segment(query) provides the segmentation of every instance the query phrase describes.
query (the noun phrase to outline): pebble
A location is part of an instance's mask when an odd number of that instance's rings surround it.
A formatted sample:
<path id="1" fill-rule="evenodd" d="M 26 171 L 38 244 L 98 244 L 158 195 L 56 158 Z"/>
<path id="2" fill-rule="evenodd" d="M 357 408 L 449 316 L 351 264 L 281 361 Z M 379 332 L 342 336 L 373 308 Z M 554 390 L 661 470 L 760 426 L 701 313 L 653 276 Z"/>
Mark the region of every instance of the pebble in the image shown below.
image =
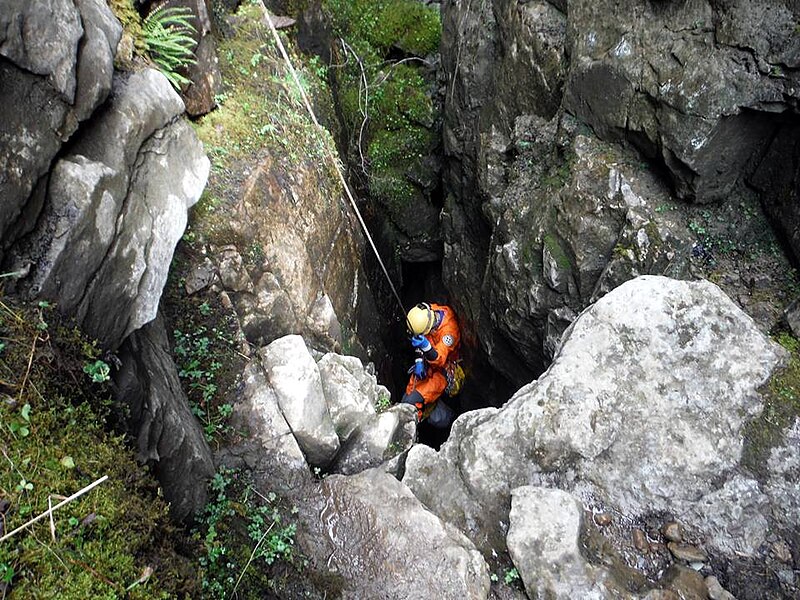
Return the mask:
<path id="1" fill-rule="evenodd" d="M 612 517 L 610 513 L 602 512 L 603 513 L 598 513 L 594 515 L 594 521 L 597 525 L 602 527 L 610 525 L 612 521 Z"/>
<path id="2" fill-rule="evenodd" d="M 670 588 L 675 591 L 682 600 L 707 600 L 708 596 L 704 579 L 700 574 L 693 570 L 683 567 L 674 564 L 669 570 L 665 577 L 669 584 Z"/>
<path id="3" fill-rule="evenodd" d="M 708 590 L 708 595 L 711 600 L 736 600 L 735 596 L 723 588 L 716 577 L 712 576 L 705 577 L 705 583 Z"/>
<path id="4" fill-rule="evenodd" d="M 674 521 L 666 523 L 661 527 L 661 532 L 666 539 L 672 542 L 681 542 L 683 539 L 683 533 L 682 526 L 678 523 Z"/>
<path id="5" fill-rule="evenodd" d="M 688 562 L 704 562 L 708 559 L 706 552 L 696 547 L 691 545 L 673 542 L 669 542 L 667 546 L 670 551 L 675 558 Z"/>
<path id="6" fill-rule="evenodd" d="M 791 586 L 795 584 L 796 577 L 793 570 L 789 569 L 784 569 L 786 570 L 781 570 L 777 572 L 777 576 L 783 583 Z"/>
<path id="7" fill-rule="evenodd" d="M 785 541 L 780 541 L 773 544 L 772 551 L 776 559 L 784 563 L 790 563 L 792 560 L 792 556 L 791 549 Z"/>
<path id="8" fill-rule="evenodd" d="M 632 537 L 634 546 L 640 551 L 644 552 L 649 550 L 649 544 L 647 538 L 643 530 L 637 528 L 632 531 Z"/>

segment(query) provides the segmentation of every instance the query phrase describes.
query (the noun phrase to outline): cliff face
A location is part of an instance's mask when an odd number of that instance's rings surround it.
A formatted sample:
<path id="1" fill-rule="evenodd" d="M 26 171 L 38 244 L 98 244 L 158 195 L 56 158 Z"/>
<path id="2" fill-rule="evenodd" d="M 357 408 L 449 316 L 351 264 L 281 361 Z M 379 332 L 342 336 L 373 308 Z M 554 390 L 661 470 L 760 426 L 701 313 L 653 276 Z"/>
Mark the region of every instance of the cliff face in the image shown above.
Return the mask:
<path id="1" fill-rule="evenodd" d="M 240 19 L 244 29 L 227 41 L 228 69 L 227 94 L 220 94 L 218 67 L 204 2 L 172 2 L 192 8 L 203 60 L 189 74 L 197 83 L 183 90 L 195 113 L 227 97 L 230 104 L 194 128 L 182 116 L 187 106 L 162 73 L 116 54 L 132 42 L 104 0 L 50 0 L 33 2 L 4 2 L 0 14 L 0 100 L 5 107 L 0 132 L 0 257 L 6 292 L 52 302 L 118 360 L 115 383 L 118 399 L 129 409 L 140 459 L 154 465 L 176 518 L 185 517 L 205 506 L 205 485 L 214 470 L 210 448 L 183 392 L 159 309 L 176 247 L 187 227 L 189 212 L 211 181 L 183 256 L 187 296 L 213 287 L 213 296 L 223 295 L 246 341 L 259 346 L 290 333 L 301 333 L 318 348 L 331 349 L 354 345 L 365 356 L 381 347 L 362 263 L 362 239 L 333 170 L 331 141 L 307 120 L 285 68 L 266 50 L 264 17 L 254 6 Z M 287 77 L 277 82 L 266 75 L 267 62 Z M 212 166 L 195 129 L 210 143 L 215 162 Z M 236 154 L 224 165 L 217 152 Z M 368 348 L 358 348 L 359 337 Z"/>
<path id="2" fill-rule="evenodd" d="M 445 277 L 450 288 L 463 290 L 459 302 L 495 366 L 508 374 L 539 372 L 552 356 L 553 340 L 588 302 L 624 280 L 641 273 L 708 274 L 704 261 L 711 252 L 720 278 L 753 268 L 721 266 L 730 256 L 722 256 L 698 215 L 737 212 L 744 203 L 774 219 L 779 234 L 793 241 L 797 236 L 796 211 L 789 207 L 797 195 L 796 126 L 798 38 L 794 33 L 798 18 L 796 6 L 781 2 L 638 2 L 624 8 L 604 2 L 515 2 L 499 0 L 481 3 L 444 2 L 442 55 L 447 84 L 444 133 L 448 198 L 444 213 Z M 747 247 L 746 226 L 729 235 L 732 246 Z"/>

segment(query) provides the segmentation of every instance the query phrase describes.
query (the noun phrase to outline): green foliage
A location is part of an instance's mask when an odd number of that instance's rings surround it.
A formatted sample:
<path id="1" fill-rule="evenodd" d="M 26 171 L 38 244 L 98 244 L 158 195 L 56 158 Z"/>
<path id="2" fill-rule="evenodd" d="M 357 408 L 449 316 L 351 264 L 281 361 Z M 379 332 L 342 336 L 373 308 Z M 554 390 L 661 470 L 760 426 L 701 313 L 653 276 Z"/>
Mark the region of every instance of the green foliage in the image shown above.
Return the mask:
<path id="1" fill-rule="evenodd" d="M 179 329 L 174 330 L 174 352 L 180 376 L 188 385 L 188 394 L 192 413 L 201 421 L 207 441 L 212 441 L 215 436 L 229 432 L 228 419 L 232 412 L 232 404 L 215 402 L 218 390 L 217 375 L 223 364 L 216 358 L 223 355 L 224 349 L 230 349 L 233 345 L 233 340 L 223 331 L 216 327 L 209 330 L 203 325 L 197 325 L 192 331 L 184 332 Z M 209 316 L 213 310 L 207 302 L 203 302 L 198 309 L 202 316 Z"/>
<path id="2" fill-rule="evenodd" d="M 153 11 L 145 18 L 142 26 L 143 38 L 147 51 L 152 59 L 176 90 L 189 83 L 189 79 L 179 73 L 180 70 L 196 62 L 194 51 L 197 43 L 194 37 L 196 31 L 191 22 L 193 15 L 191 9 L 183 7 L 177 7 L 169 8 L 162 6 Z"/>
<path id="3" fill-rule="evenodd" d="M 143 55 L 148 51 L 144 39 L 141 17 L 133 5 L 132 0 L 108 0 L 108 4 L 114 14 L 122 24 L 124 32 L 132 38 L 138 52 Z"/>
<path id="4" fill-rule="evenodd" d="M 508 585 L 516 582 L 520 580 L 520 576 L 518 570 L 515 568 L 510 568 L 505 571 L 504 578 L 504 582 Z"/>
<path id="5" fill-rule="evenodd" d="M 167 506 L 157 495 L 157 486 L 145 469 L 138 465 L 122 439 L 106 432 L 104 416 L 110 403 L 106 386 L 92 386 L 83 373 L 83 364 L 96 347 L 84 338 L 45 303 L 33 306 L 14 304 L 7 299 L 0 301 L 0 337 L 7 346 L 0 358 L 3 397 L 0 403 L 0 463 L 0 498 L 10 503 L 2 517 L 5 531 L 11 531 L 64 498 L 106 474 L 110 479 L 54 513 L 55 540 L 45 519 L 0 544 L 0 582 L 12 585 L 11 598 L 58 598 L 62 600 L 83 600 L 87 598 L 177 598 L 194 594 L 195 583 L 188 562 L 178 556 L 168 539 L 174 533 L 167 517 Z M 152 568 L 155 574 L 126 593 L 124 591 Z"/>
<path id="6" fill-rule="evenodd" d="M 242 597 L 262 597 L 260 591 L 271 588 L 273 583 L 267 571 L 278 563 L 296 564 L 297 560 L 294 544 L 296 524 L 287 522 L 287 517 L 296 514 L 296 508 L 286 511 L 274 493 L 264 495 L 258 494 L 247 478 L 235 471 L 223 468 L 210 481 L 211 500 L 207 505 L 193 536 L 202 546 L 199 561 L 203 571 L 202 585 L 204 599 L 221 600 L 232 597 L 237 593 Z"/>
<path id="7" fill-rule="evenodd" d="M 375 49 L 376 53 L 384 57 L 393 46 L 409 54 L 420 56 L 425 56 L 438 50 L 441 34 L 441 20 L 438 10 L 424 5 L 416 0 L 325 0 L 324 5 L 332 17 L 337 30 L 356 40 L 364 40 Z"/>
<path id="8" fill-rule="evenodd" d="M 418 58 L 436 51 L 440 42 L 441 24 L 438 11 L 413 0 L 390 1 L 384 0 L 325 0 L 324 5 L 330 15 L 336 32 L 347 44 L 346 50 L 337 47 L 336 63 L 343 66 L 329 70 L 337 82 L 341 111 L 355 151 L 352 161 L 362 164 L 372 196 L 397 213 L 419 194 L 407 174 L 419 170 L 421 161 L 433 152 L 438 141 L 431 130 L 436 116 L 427 83 L 421 73 L 422 60 Z M 396 48 L 411 56 L 403 61 L 389 60 L 390 51 Z"/>
<path id="9" fill-rule="evenodd" d="M 543 243 L 554 260 L 560 269 L 569 270 L 573 268 L 572 262 L 555 236 L 551 234 L 546 234 L 543 239 Z"/>
<path id="10" fill-rule="evenodd" d="M 386 392 L 382 391 L 375 403 L 375 408 L 377 412 L 381 413 L 388 409 L 391 405 L 391 400 L 390 395 Z"/>
<path id="11" fill-rule="evenodd" d="M 212 161 L 212 174 L 223 175 L 246 159 L 266 150 L 296 163 L 308 160 L 334 181 L 335 176 L 328 157 L 336 154 L 333 138 L 315 126 L 307 114 L 295 82 L 287 70 L 263 21 L 260 6 L 243 5 L 238 14 L 240 18 L 235 35 L 221 41 L 218 50 L 221 71 L 226 87 L 220 108 L 201 118 L 195 127 Z M 325 96 L 327 89 L 318 60 L 305 69 L 301 57 L 293 55 L 292 60 L 298 71 L 301 84 L 308 95 L 316 100 Z M 218 187 L 213 177 L 208 195 L 222 201 L 230 194 L 227 182 L 220 178 Z M 315 107 L 320 118 L 325 111 L 320 109 L 323 105 L 320 101 Z M 291 45 L 286 42 L 290 53 Z"/>
<path id="12" fill-rule="evenodd" d="M 88 374 L 92 381 L 96 383 L 102 383 L 108 381 L 110 378 L 110 366 L 102 360 L 98 359 L 93 362 L 88 362 L 84 365 L 83 370 L 86 374 Z"/>

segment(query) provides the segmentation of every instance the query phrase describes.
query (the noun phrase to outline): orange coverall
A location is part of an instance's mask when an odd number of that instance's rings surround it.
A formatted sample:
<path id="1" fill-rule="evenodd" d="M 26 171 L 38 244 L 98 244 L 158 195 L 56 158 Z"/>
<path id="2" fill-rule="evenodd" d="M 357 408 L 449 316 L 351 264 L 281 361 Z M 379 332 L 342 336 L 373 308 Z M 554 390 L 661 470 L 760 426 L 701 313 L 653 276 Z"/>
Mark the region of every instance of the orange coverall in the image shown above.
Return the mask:
<path id="1" fill-rule="evenodd" d="M 459 329 L 454 311 L 446 305 L 431 304 L 431 309 L 437 313 L 437 322 L 441 314 L 441 321 L 426 336 L 436 354 L 436 358 L 427 358 L 432 355 L 432 350 L 425 353 L 427 368 L 425 378 L 419 379 L 412 373 L 406 389 L 406 394 L 411 394 L 414 390 L 421 395 L 424 401 L 425 408 L 417 403 L 418 417 L 421 419 L 428 408 L 432 409 L 436 402 L 443 393 L 447 385 L 447 380 L 445 374 L 445 367 L 447 363 L 458 359 L 458 349 L 460 338 Z"/>

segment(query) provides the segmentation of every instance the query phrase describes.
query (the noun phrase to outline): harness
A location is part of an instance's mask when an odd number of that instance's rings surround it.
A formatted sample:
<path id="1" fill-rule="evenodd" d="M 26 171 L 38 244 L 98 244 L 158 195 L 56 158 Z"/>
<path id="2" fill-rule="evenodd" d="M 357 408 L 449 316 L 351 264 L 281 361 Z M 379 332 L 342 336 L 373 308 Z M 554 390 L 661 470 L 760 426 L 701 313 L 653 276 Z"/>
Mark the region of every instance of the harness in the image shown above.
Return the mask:
<path id="1" fill-rule="evenodd" d="M 461 359 L 456 359 L 458 360 L 446 362 L 444 372 L 447 382 L 447 386 L 444 392 L 448 397 L 453 397 L 459 394 L 463 385 L 465 378 L 465 372 L 461 364 Z"/>

